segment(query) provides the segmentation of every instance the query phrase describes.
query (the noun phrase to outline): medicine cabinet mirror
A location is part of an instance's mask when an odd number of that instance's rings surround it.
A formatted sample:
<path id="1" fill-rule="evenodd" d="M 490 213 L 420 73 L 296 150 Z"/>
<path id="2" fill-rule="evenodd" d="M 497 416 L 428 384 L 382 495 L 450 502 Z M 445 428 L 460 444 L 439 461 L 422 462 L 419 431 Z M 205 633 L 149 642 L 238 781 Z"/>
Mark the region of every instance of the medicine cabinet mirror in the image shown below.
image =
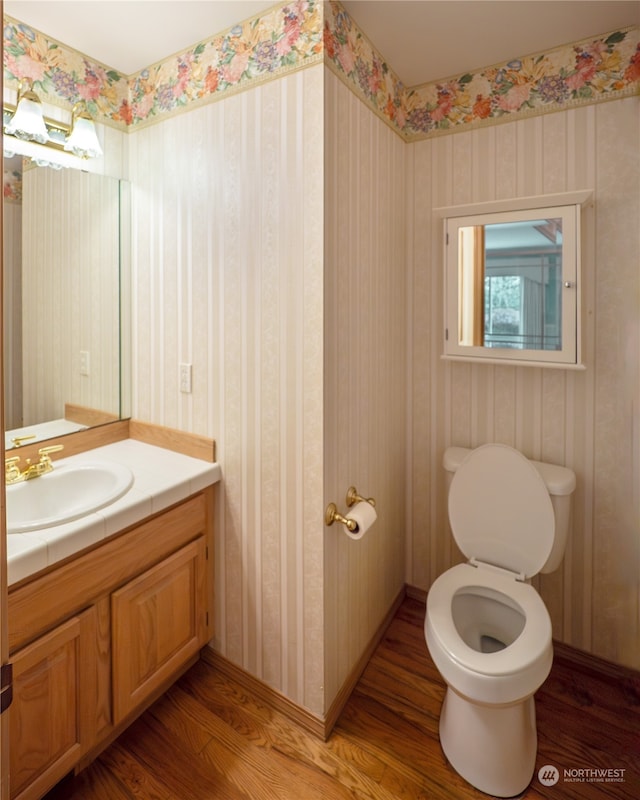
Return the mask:
<path id="1" fill-rule="evenodd" d="M 570 193 L 437 209 L 436 214 L 444 220 L 445 304 L 444 358 L 571 368 L 581 368 L 581 313 L 580 247 L 582 206 L 592 197 L 590 192 Z"/>
<path id="2" fill-rule="evenodd" d="M 4 194 L 4 296 L 5 448 L 9 449 L 129 416 L 129 277 L 129 184 L 116 178 L 75 170 L 20 165 L 21 192 L 13 202 Z"/>

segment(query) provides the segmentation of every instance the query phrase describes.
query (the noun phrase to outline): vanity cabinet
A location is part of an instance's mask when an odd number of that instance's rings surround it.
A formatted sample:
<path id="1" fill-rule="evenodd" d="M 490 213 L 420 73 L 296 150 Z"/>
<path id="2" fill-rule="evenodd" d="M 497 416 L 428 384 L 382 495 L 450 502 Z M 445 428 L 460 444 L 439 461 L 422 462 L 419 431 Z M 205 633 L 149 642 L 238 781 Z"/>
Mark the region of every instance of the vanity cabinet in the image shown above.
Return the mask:
<path id="1" fill-rule="evenodd" d="M 14 673 L 14 698 L 10 711 L 10 783 L 12 800 L 36 800 L 71 770 L 78 770 L 87 764 L 198 659 L 200 650 L 212 637 L 212 552 L 213 486 L 40 574 L 9 590 L 9 641 Z"/>

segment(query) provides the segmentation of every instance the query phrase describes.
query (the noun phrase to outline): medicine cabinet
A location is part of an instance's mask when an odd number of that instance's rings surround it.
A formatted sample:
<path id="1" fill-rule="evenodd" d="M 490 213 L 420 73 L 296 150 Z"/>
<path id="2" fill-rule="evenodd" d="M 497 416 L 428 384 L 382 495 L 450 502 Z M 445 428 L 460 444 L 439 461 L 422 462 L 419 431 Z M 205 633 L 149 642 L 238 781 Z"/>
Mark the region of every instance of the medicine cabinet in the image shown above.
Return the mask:
<path id="1" fill-rule="evenodd" d="M 591 198 L 591 191 L 574 192 L 435 209 L 436 215 L 443 220 L 445 286 L 444 358 L 537 366 L 581 368 L 581 211 Z"/>

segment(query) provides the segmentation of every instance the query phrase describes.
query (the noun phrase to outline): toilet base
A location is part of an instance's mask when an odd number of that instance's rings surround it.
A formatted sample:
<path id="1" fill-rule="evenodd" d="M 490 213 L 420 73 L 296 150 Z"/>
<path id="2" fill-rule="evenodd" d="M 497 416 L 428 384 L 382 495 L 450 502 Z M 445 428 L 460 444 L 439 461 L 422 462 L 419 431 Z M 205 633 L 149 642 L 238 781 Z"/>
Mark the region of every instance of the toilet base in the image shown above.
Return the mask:
<path id="1" fill-rule="evenodd" d="M 534 700 L 533 696 L 520 703 L 507 706 L 479 706 L 467 700 L 448 687 L 440 714 L 440 742 L 445 755 L 452 766 L 466 781 L 481 791 L 497 797 L 514 797 L 525 790 L 533 776 L 537 751 L 537 737 Z"/>

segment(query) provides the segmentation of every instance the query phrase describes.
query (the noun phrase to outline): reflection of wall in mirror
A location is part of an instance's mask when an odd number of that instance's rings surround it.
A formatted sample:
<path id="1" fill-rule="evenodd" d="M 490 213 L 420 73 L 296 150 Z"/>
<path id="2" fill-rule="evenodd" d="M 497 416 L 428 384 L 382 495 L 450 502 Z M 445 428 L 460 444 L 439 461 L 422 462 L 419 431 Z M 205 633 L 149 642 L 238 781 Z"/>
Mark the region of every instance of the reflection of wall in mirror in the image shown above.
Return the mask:
<path id="1" fill-rule="evenodd" d="M 485 240 L 485 226 L 480 225 L 459 228 L 459 281 L 460 285 L 459 296 L 459 344 L 469 346 L 482 346 L 484 342 L 484 306 Z"/>
<path id="2" fill-rule="evenodd" d="M 19 428 L 22 424 L 22 312 L 21 276 L 22 248 L 22 159 L 18 157 L 5 159 L 4 168 L 3 235 L 3 294 L 4 388 L 5 428 Z"/>
<path id="3" fill-rule="evenodd" d="M 23 379 L 23 426 L 64 417 L 65 404 L 69 403 L 118 413 L 120 400 L 119 365 L 119 180 L 80 171 L 33 168 L 25 171 L 23 192 L 22 293 Z M 89 369 L 81 361 L 82 352 L 88 361 Z"/>

